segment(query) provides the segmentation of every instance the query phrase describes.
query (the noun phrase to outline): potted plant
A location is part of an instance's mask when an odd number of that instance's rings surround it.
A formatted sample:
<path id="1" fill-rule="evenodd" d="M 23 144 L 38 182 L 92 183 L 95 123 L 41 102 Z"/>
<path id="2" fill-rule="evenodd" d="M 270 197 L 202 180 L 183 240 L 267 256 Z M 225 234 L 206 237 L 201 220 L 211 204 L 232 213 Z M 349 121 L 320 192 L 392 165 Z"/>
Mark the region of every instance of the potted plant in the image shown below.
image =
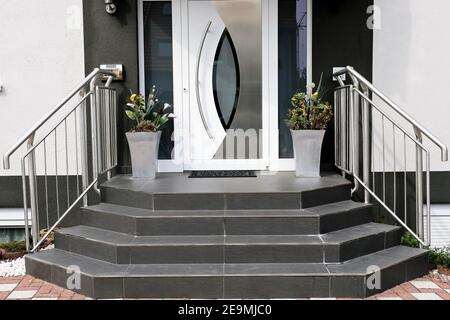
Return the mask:
<path id="1" fill-rule="evenodd" d="M 147 100 L 141 95 L 132 93 L 127 104 L 126 116 L 137 123 L 126 135 L 130 150 L 132 165 L 133 178 L 147 178 L 154 179 L 156 175 L 159 146 L 161 135 L 161 131 L 173 116 L 170 112 L 171 106 L 163 102 L 158 99 L 158 91 L 154 85 Z"/>
<path id="2" fill-rule="evenodd" d="M 293 142 L 296 167 L 296 175 L 299 177 L 320 177 L 320 166 L 321 150 L 326 128 L 333 116 L 332 106 L 327 102 L 322 101 L 321 85 L 319 84 L 317 91 L 313 92 L 315 85 L 313 83 L 307 86 L 307 92 L 296 92 L 291 99 L 291 107 L 288 112 L 288 118 L 286 122 L 291 131 Z"/>

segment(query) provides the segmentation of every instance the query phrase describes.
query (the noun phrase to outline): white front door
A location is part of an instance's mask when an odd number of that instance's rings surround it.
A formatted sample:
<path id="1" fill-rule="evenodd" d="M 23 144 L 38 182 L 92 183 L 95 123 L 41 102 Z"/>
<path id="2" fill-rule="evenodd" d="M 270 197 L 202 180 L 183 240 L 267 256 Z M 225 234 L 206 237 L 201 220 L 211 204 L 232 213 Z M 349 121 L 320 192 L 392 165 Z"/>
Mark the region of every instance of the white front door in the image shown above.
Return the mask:
<path id="1" fill-rule="evenodd" d="M 225 170 L 248 169 L 266 169 L 268 165 L 268 140 L 267 127 L 268 123 L 263 96 L 263 37 L 262 0 L 185 0 L 181 10 L 183 23 L 182 28 L 184 89 L 183 114 L 184 170 L 221 169 Z"/>

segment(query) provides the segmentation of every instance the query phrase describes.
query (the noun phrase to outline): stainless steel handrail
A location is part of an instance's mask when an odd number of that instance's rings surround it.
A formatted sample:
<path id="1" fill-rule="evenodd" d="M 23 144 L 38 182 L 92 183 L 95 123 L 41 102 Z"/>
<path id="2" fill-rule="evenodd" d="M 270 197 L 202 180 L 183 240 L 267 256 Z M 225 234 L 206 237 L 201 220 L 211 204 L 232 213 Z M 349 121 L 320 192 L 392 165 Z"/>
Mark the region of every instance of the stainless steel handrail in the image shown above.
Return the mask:
<path id="1" fill-rule="evenodd" d="M 423 245 L 431 245 L 430 184 L 430 152 L 422 141 L 424 135 L 441 150 L 441 161 L 448 161 L 448 150 L 447 146 L 390 99 L 352 67 L 349 66 L 333 74 L 341 85 L 335 91 L 335 160 L 336 166 L 344 172 L 354 177 L 354 184 L 352 195 L 359 190 L 364 191 L 364 201 L 369 204 L 372 198 L 377 202 Z M 415 210 L 416 234 L 407 225 L 407 215 L 412 206 L 407 204 L 407 139 L 415 145 L 415 167 L 413 171 L 415 176 Z M 380 156 L 381 165 L 380 169 L 375 169 L 374 151 L 375 139 L 371 122 L 376 113 L 381 116 L 380 136 L 382 149 Z M 399 130 L 403 137 L 403 160 L 403 191 L 398 191 L 396 181 L 398 175 L 396 144 L 396 134 Z M 385 165 L 385 121 L 389 122 L 392 129 L 391 146 L 392 160 L 391 167 L 387 169 Z M 386 104 L 388 108 L 400 116 L 412 126 L 409 133 L 396 119 L 375 103 L 372 97 L 377 97 Z M 391 172 L 393 179 L 392 199 L 386 196 L 386 174 Z M 398 215 L 399 210 L 396 202 L 398 195 L 403 197 L 404 222 Z M 382 173 L 381 179 L 382 187 L 378 192 L 375 171 Z M 352 84 L 346 85 L 341 75 L 348 74 Z M 424 226 L 424 203 L 426 208 L 426 230 Z M 388 204 L 393 200 L 392 207 Z M 378 197 L 377 192 L 383 194 Z M 426 163 L 424 167 L 424 155 Z"/>
<path id="2" fill-rule="evenodd" d="M 117 94 L 116 90 L 109 87 L 116 73 L 112 71 L 96 68 L 73 90 L 56 106 L 33 126 L 16 144 L 8 150 L 3 159 L 4 169 L 10 169 L 10 158 L 23 144 L 27 143 L 27 150 L 21 158 L 21 165 L 24 211 L 26 247 L 28 252 L 30 247 L 30 238 L 28 212 L 29 207 L 31 214 L 31 227 L 34 251 L 38 248 L 71 210 L 82 200 L 84 205 L 88 204 L 87 193 L 98 184 L 98 172 L 105 173 L 110 177 L 112 171 L 117 164 L 116 133 L 115 124 L 116 120 Z M 47 147 L 50 142 L 53 146 L 54 154 L 54 173 L 56 198 L 49 201 L 48 184 L 49 174 L 47 164 Z M 36 144 L 36 133 L 51 119 L 57 119 L 56 124 L 53 124 L 48 132 L 44 132 Z M 40 208 L 45 212 L 47 231 L 43 237 L 40 233 Z M 61 111 L 77 94 L 81 95 L 78 102 Z M 97 82 L 102 75 L 108 77 L 105 86 L 100 87 Z M 70 186 L 70 177 L 75 175 L 76 183 L 76 189 Z M 75 149 L 75 156 L 69 158 L 69 144 Z M 49 213 L 55 213 L 58 218 L 56 222 L 50 221 Z M 87 125 L 87 112 L 89 108 L 91 113 L 91 126 Z M 38 176 L 45 185 L 41 191 L 38 187 Z M 69 143 L 68 137 L 69 133 L 74 135 L 74 140 Z M 63 162 L 58 166 L 59 154 L 63 157 Z M 92 153 L 88 140 L 89 135 L 92 140 Z M 107 146 L 103 149 L 96 148 L 98 144 Z M 36 160 L 37 155 L 43 156 L 37 164 Z M 69 169 L 69 160 L 72 160 L 73 169 Z M 80 150 L 81 170 L 79 172 L 79 155 Z M 58 143 L 58 129 L 62 142 Z M 90 97 L 90 108 L 87 103 Z M 71 120 L 72 127 L 67 124 Z M 60 194 L 59 186 L 63 186 Z M 60 206 L 61 199 L 65 202 Z M 40 202 L 40 192 L 43 197 Z M 77 200 L 72 202 L 75 195 Z M 55 205 L 55 209 L 48 209 Z M 40 166 L 41 173 L 37 172 Z M 78 177 L 82 178 L 81 184 Z M 29 187 L 28 195 L 27 183 Z"/>
<path id="3" fill-rule="evenodd" d="M 210 139 L 213 141 L 214 137 L 211 133 L 204 114 L 203 109 L 203 108 L 200 96 L 200 90 L 199 85 L 200 87 L 199 78 L 200 66 L 201 58 L 206 38 L 211 26 L 212 22 L 213 21 L 208 21 L 207 25 L 203 34 L 199 49 L 197 58 L 196 71 L 196 92 L 197 104 L 201 118 L 202 121 L 206 131 Z"/>
<path id="4" fill-rule="evenodd" d="M 436 137 L 428 130 L 394 102 L 385 95 L 369 81 L 359 73 L 351 66 L 348 66 L 333 74 L 333 76 L 338 78 L 342 75 L 348 73 L 356 78 L 365 86 L 374 93 L 394 110 L 401 116 L 406 120 L 412 124 L 414 128 L 422 133 L 431 140 L 434 144 L 440 148 L 441 152 L 441 159 L 443 162 L 448 161 L 448 149 L 446 145 Z"/>
<path id="5" fill-rule="evenodd" d="M 57 105 L 48 113 L 41 119 L 16 143 L 4 154 L 3 161 L 3 166 L 5 170 L 10 169 L 10 159 L 11 155 L 15 153 L 21 146 L 31 138 L 34 138 L 35 133 L 40 128 L 54 115 L 72 98 L 88 83 L 99 73 L 106 75 L 114 76 L 116 74 L 107 70 L 102 70 L 96 67 L 88 76 Z"/>

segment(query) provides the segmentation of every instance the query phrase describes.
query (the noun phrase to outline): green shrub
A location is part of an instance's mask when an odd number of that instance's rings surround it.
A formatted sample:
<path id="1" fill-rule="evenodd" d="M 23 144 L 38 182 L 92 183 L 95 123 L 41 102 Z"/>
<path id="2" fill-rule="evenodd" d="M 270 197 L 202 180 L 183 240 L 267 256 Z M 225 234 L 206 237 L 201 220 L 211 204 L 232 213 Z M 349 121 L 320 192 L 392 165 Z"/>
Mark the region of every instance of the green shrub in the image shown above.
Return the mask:
<path id="1" fill-rule="evenodd" d="M 0 244 L 0 248 L 3 249 L 4 249 L 9 252 L 21 252 L 26 251 L 26 245 L 24 240 L 19 240 L 21 241 L 13 241 L 8 243 Z"/>
<path id="2" fill-rule="evenodd" d="M 442 266 L 446 268 L 450 268 L 450 246 L 440 248 L 424 248 L 429 250 L 429 263 L 433 268 L 437 266 Z M 401 244 L 405 246 L 416 248 L 420 248 L 420 242 L 411 234 L 407 232 L 402 236 L 401 240 Z"/>
<path id="3" fill-rule="evenodd" d="M 437 265 L 443 266 L 447 268 L 450 268 L 450 247 L 445 247 L 441 248 L 435 248 L 430 250 L 429 257 L 429 262 L 434 266 L 439 266 Z"/>
<path id="4" fill-rule="evenodd" d="M 401 244 L 404 246 L 412 247 L 415 248 L 419 248 L 420 246 L 420 242 L 410 233 L 408 232 L 404 234 L 401 239 Z"/>

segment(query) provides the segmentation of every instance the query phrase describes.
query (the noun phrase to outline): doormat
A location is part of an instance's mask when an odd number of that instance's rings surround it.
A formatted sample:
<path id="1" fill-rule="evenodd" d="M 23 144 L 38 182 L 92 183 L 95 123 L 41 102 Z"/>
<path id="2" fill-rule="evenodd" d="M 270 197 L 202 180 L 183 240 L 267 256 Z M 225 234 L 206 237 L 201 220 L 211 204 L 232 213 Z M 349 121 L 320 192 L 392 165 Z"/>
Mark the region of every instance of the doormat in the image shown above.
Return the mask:
<path id="1" fill-rule="evenodd" d="M 219 171 L 192 171 L 189 176 L 189 178 L 256 178 L 257 176 L 255 171 L 248 170 L 242 171 L 243 170 L 237 171 L 230 171 L 223 170 Z"/>

